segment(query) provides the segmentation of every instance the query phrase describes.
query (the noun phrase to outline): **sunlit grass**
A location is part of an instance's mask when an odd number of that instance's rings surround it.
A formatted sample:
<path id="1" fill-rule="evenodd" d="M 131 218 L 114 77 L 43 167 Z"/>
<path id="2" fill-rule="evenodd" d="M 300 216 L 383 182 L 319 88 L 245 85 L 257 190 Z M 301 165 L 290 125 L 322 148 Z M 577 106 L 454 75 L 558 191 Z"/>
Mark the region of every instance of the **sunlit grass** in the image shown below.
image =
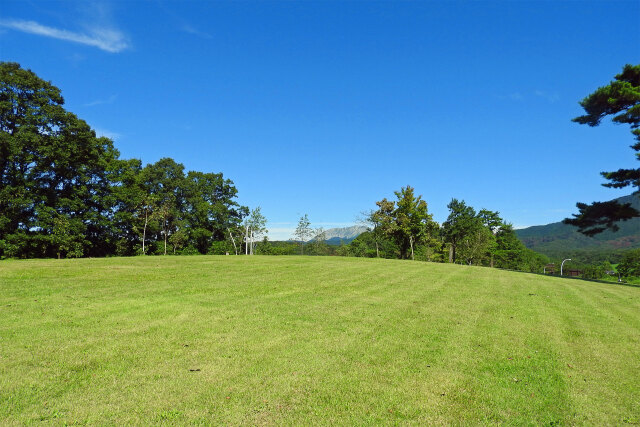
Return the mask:
<path id="1" fill-rule="evenodd" d="M 403 261 L 308 257 L 213 257 L 194 256 L 0 262 L 0 420 L 8 424 L 36 422 L 110 424 L 186 423 L 241 424 L 386 424 L 409 423 L 611 424 L 640 423 L 640 288 L 555 278 L 483 268 Z"/>

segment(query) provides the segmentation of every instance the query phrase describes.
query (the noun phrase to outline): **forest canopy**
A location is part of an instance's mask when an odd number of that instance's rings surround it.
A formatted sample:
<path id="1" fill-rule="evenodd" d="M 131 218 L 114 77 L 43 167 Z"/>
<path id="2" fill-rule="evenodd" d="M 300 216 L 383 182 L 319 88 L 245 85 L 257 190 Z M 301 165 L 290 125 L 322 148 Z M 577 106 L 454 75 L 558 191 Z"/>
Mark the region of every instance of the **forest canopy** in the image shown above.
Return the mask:
<path id="1" fill-rule="evenodd" d="M 95 132 L 86 122 L 64 108 L 64 100 L 59 89 L 16 63 L 0 62 L 0 257 L 68 257 L 122 255 L 177 252 L 204 253 L 227 250 L 227 234 L 240 233 L 239 226 L 249 210 L 236 202 L 237 190 L 232 181 L 223 177 L 222 173 L 185 172 L 184 167 L 169 157 L 144 166 L 139 159 L 122 159 L 109 138 L 96 136 Z"/>

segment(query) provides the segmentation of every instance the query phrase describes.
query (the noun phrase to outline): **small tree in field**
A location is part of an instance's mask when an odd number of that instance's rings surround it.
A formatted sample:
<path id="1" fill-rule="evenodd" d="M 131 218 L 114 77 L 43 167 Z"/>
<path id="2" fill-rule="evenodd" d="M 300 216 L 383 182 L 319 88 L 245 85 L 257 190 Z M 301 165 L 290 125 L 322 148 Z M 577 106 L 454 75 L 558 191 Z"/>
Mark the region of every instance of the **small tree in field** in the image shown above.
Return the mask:
<path id="1" fill-rule="evenodd" d="M 256 243 L 262 236 L 266 237 L 267 230 L 266 226 L 267 220 L 261 213 L 261 208 L 259 207 L 253 209 L 245 221 L 245 232 L 246 254 L 253 255 Z"/>
<path id="2" fill-rule="evenodd" d="M 313 235 L 313 231 L 310 226 L 310 222 L 306 213 L 305 215 L 300 218 L 299 222 L 294 234 L 298 239 L 301 243 L 301 254 L 304 254 L 304 246 L 305 242 L 309 240 Z"/>

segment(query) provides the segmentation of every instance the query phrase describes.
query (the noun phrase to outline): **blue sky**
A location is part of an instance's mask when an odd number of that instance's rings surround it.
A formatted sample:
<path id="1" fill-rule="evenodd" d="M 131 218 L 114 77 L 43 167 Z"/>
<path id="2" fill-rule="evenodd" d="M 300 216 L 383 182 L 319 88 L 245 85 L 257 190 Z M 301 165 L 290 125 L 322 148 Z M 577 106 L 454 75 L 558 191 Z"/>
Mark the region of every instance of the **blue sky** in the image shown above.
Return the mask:
<path id="1" fill-rule="evenodd" d="M 611 199 L 631 192 L 603 188 L 599 171 L 636 166 L 628 127 L 605 124 L 593 129 L 569 121 L 581 113 L 578 101 L 613 78 L 625 63 L 640 63 L 640 2 L 320 2 L 20 1 L 4 1 L 0 13 L 0 59 L 18 62 L 61 88 L 68 109 L 87 121 L 98 133 L 111 137 L 124 158 L 136 157 L 147 163 L 170 156 L 190 170 L 222 172 L 237 185 L 241 204 L 261 207 L 269 222 L 271 238 L 286 239 L 300 216 L 307 213 L 313 226 L 327 228 L 353 224 L 361 212 L 375 207 L 375 202 L 409 184 L 422 194 L 437 222 L 447 218 L 447 204 L 453 196 L 479 209 L 499 210 L 504 218 L 519 227 L 558 221 L 575 211 L 575 203 Z"/>

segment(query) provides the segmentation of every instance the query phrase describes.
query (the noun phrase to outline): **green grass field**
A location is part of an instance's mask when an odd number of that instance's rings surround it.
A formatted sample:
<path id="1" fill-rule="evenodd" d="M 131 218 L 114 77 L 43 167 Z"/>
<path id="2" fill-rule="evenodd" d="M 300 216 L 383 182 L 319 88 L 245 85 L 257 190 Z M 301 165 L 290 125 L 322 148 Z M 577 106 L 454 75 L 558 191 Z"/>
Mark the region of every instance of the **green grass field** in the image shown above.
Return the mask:
<path id="1" fill-rule="evenodd" d="M 444 264 L 388 260 L 310 257 L 184 256 L 65 260 L 4 261 L 0 263 L 0 423 L 105 424 L 191 423 L 236 425 L 381 424 L 640 424 L 640 288 Z"/>

